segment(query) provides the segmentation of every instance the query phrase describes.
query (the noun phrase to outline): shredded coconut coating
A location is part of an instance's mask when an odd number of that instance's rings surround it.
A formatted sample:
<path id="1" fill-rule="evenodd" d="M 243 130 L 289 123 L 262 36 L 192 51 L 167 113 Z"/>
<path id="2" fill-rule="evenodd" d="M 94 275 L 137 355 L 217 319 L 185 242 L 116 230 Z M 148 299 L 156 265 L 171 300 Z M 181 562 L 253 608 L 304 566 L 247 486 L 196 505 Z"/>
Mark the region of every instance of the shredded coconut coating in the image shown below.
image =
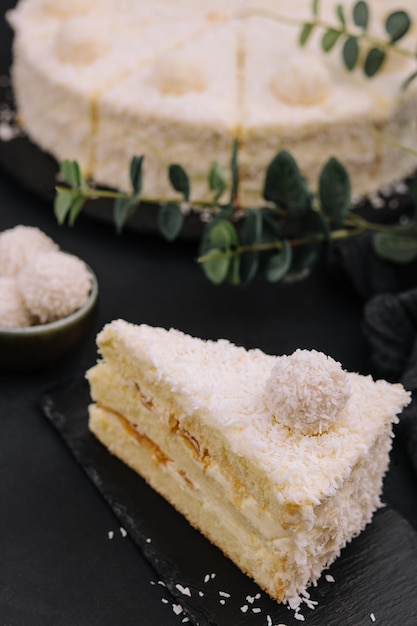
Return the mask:
<path id="1" fill-rule="evenodd" d="M 338 419 L 350 396 L 350 387 L 347 376 L 338 362 L 322 353 L 315 350 L 308 351 L 298 349 L 291 355 L 278 358 L 273 368 L 265 387 L 266 401 L 267 407 L 277 421 L 305 435 L 315 435 L 327 431 Z"/>
<path id="2" fill-rule="evenodd" d="M 32 319 L 30 314 L 26 307 L 15 279 L 8 277 L 0 277 L 0 327 L 7 328 L 19 328 L 31 326 Z"/>
<path id="3" fill-rule="evenodd" d="M 58 245 L 49 237 L 38 228 L 23 225 L 19 225 L 13 228 L 3 231 L 0 235 L 0 276 L 16 277 L 30 259 L 39 253 L 44 252 L 52 252 L 58 250 Z"/>
<path id="4" fill-rule="evenodd" d="M 84 262 L 72 255 L 59 251 L 39 254 L 23 268 L 18 277 L 18 284 L 27 308 L 42 324 L 66 317 L 81 307 L 86 300 L 91 288 L 91 276 Z"/>

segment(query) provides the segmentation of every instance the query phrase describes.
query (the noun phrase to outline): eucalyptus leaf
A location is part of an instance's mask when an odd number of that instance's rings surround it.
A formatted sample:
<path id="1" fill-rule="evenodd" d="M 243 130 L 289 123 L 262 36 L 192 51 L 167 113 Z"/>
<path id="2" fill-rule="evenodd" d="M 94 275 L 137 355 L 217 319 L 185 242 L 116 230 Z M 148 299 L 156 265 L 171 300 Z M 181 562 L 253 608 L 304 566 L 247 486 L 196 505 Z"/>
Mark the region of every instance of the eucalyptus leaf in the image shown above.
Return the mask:
<path id="1" fill-rule="evenodd" d="M 168 173 L 170 182 L 175 190 L 183 195 L 185 201 L 188 201 L 190 196 L 190 183 L 188 175 L 182 166 L 176 163 L 169 165 Z"/>
<path id="2" fill-rule="evenodd" d="M 233 285 L 237 285 L 240 284 L 240 265 L 241 259 L 240 255 L 234 255 L 230 257 L 229 264 L 228 272 L 226 277 L 228 282 Z"/>
<path id="3" fill-rule="evenodd" d="M 239 241 L 237 233 L 235 228 L 231 222 L 227 220 L 222 220 L 217 222 L 209 229 L 208 236 L 208 243 L 210 248 L 215 248 L 223 250 L 227 250 L 238 245 Z"/>
<path id="4" fill-rule="evenodd" d="M 124 198 L 120 197 L 115 200 L 113 207 L 113 216 L 116 228 L 116 231 L 119 235 L 122 231 L 124 226 L 127 221 L 135 212 L 137 208 L 137 202 L 130 198 Z"/>
<path id="5" fill-rule="evenodd" d="M 73 160 L 63 160 L 60 165 L 60 171 L 64 181 L 68 186 L 74 189 L 81 187 L 84 183 L 84 179 L 81 172 L 78 162 Z"/>
<path id="6" fill-rule="evenodd" d="M 388 16 L 385 23 L 385 27 L 386 31 L 390 36 L 390 42 L 393 43 L 399 40 L 404 37 L 409 30 L 411 25 L 411 21 L 408 15 L 405 11 L 401 10 L 392 13 Z"/>
<path id="7" fill-rule="evenodd" d="M 305 23 L 303 26 L 299 36 L 299 44 L 300 46 L 304 46 L 307 42 L 315 26 L 311 23 Z"/>
<path id="8" fill-rule="evenodd" d="M 297 164 L 292 155 L 285 151 L 280 151 L 274 158 L 269 165 L 266 172 L 263 194 L 265 199 L 275 203 L 283 209 L 287 210 L 289 214 L 295 217 L 299 216 L 309 208 L 311 197 L 305 181 L 301 174 Z"/>
<path id="9" fill-rule="evenodd" d="M 239 180 L 238 155 L 238 143 L 236 139 L 233 142 L 231 159 L 230 163 L 231 177 L 231 183 L 230 204 L 234 205 L 236 199 L 238 194 Z"/>
<path id="10" fill-rule="evenodd" d="M 64 224 L 66 218 L 70 209 L 74 197 L 74 193 L 69 190 L 67 191 L 61 191 L 56 193 L 54 200 L 54 213 L 57 220 L 60 225 Z"/>
<path id="11" fill-rule="evenodd" d="M 251 209 L 246 211 L 245 217 L 243 223 L 240 233 L 240 238 L 242 245 L 247 246 L 260 244 L 262 240 L 263 217 L 261 209 Z"/>
<path id="12" fill-rule="evenodd" d="M 85 203 L 87 199 L 83 195 L 79 194 L 74 197 L 69 210 L 68 217 L 68 225 L 73 226 Z"/>
<path id="13" fill-rule="evenodd" d="M 369 20 L 369 8 L 367 3 L 363 1 L 359 1 L 354 5 L 352 14 L 355 25 L 361 28 L 366 31 L 368 26 Z"/>
<path id="14" fill-rule="evenodd" d="M 321 207 L 323 211 L 329 218 L 336 229 L 341 227 L 351 204 L 351 186 L 349 176 L 343 165 L 335 158 L 331 157 L 324 166 L 319 177 L 319 195 Z"/>
<path id="15" fill-rule="evenodd" d="M 364 65 L 364 72 L 367 77 L 372 77 L 379 71 L 382 66 L 384 62 L 386 57 L 386 53 L 382 49 L 374 47 L 370 49 L 366 57 Z"/>
<path id="16" fill-rule="evenodd" d="M 215 202 L 219 199 L 225 190 L 227 186 L 226 176 L 222 167 L 218 161 L 213 161 L 211 165 L 208 177 L 208 183 L 210 191 L 214 192 L 215 196 Z"/>
<path id="17" fill-rule="evenodd" d="M 292 256 L 292 248 L 288 241 L 282 241 L 282 248 L 277 252 L 270 255 L 267 262 L 265 274 L 266 278 L 269 282 L 276 282 L 282 279 L 289 270 L 291 266 Z"/>
<path id="18" fill-rule="evenodd" d="M 202 268 L 205 275 L 212 283 L 217 285 L 223 282 L 226 278 L 228 274 L 230 261 L 230 256 L 225 255 L 223 251 L 213 248 L 206 253 L 206 259 L 202 264 Z"/>
<path id="19" fill-rule="evenodd" d="M 315 17 L 318 17 L 319 11 L 319 0 L 312 0 L 312 12 Z"/>
<path id="20" fill-rule="evenodd" d="M 409 86 L 417 77 L 417 71 L 415 71 L 409 76 L 408 76 L 406 80 L 402 83 L 401 88 L 403 91 L 407 90 Z"/>
<path id="21" fill-rule="evenodd" d="M 393 233 L 381 233 L 383 232 L 374 234 L 372 241 L 373 249 L 376 255 L 383 259 L 402 264 L 406 264 L 416 259 L 417 257 L 417 236 L 409 236 Z"/>
<path id="22" fill-rule="evenodd" d="M 336 7 L 336 15 L 340 22 L 343 27 L 345 27 L 346 23 L 344 8 L 344 6 L 340 4 L 339 3 Z"/>
<path id="23" fill-rule="evenodd" d="M 359 48 L 358 39 L 353 36 L 348 36 L 343 45 L 342 52 L 342 57 L 346 68 L 351 72 L 356 66 L 358 61 L 359 55 Z"/>
<path id="24" fill-rule="evenodd" d="M 311 267 L 314 262 L 317 258 L 320 247 L 316 244 L 306 244 L 302 245 L 294 246 L 292 252 L 292 260 L 290 270 L 291 273 L 297 273 Z"/>
<path id="25" fill-rule="evenodd" d="M 334 46 L 338 40 L 342 33 L 342 31 L 332 28 L 328 28 L 330 29 L 326 30 L 322 38 L 321 45 L 324 52 L 329 52 Z"/>
<path id="26" fill-rule="evenodd" d="M 253 280 L 256 275 L 258 271 L 259 265 L 259 254 L 256 250 L 251 252 L 245 252 L 240 255 L 240 280 L 245 284 L 249 284 Z"/>
<path id="27" fill-rule="evenodd" d="M 312 242 L 311 245 L 320 246 L 323 239 L 327 239 L 330 233 L 327 222 L 322 212 L 312 208 L 310 208 L 302 217 L 299 222 L 299 236 L 306 239 L 310 239 L 312 238 L 317 240 L 316 242 Z"/>
<path id="28" fill-rule="evenodd" d="M 136 197 L 140 196 L 142 188 L 142 168 L 144 156 L 135 156 L 131 159 L 130 166 L 130 179 L 133 191 Z"/>
<path id="29" fill-rule="evenodd" d="M 174 241 L 181 231 L 184 220 L 184 216 L 178 204 L 172 203 L 168 203 L 160 205 L 158 212 L 158 228 L 163 237 L 169 241 Z"/>

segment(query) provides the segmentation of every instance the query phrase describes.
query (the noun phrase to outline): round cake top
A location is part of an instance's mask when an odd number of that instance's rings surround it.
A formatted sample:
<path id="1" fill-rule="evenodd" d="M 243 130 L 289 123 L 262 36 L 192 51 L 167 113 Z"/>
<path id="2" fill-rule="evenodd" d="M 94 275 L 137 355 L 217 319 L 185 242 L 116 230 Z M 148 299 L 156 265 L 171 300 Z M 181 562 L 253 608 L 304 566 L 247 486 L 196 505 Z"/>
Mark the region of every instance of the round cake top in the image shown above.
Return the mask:
<path id="1" fill-rule="evenodd" d="M 278 357 L 265 386 L 266 404 L 268 409 L 276 420 L 288 427 L 306 435 L 316 435 L 327 431 L 337 420 L 348 400 L 350 395 L 350 387 L 347 376 L 339 362 L 324 354 L 315 350 L 302 350 L 298 349 L 291 355 Z"/>

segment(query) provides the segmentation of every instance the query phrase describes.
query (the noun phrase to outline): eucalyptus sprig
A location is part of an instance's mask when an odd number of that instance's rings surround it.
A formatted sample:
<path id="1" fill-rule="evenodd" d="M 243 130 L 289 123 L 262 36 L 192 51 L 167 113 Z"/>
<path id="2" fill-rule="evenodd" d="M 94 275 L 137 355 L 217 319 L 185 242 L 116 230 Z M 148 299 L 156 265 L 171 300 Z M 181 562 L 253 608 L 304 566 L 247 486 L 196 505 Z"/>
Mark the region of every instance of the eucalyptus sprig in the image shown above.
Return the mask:
<path id="1" fill-rule="evenodd" d="M 259 207 L 243 207 L 239 197 L 239 181 L 238 142 L 233 141 L 229 177 L 217 161 L 212 162 L 207 177 L 207 185 L 212 200 L 192 202 L 191 178 L 179 163 L 168 165 L 167 176 L 174 191 L 182 197 L 181 201 L 174 197 L 169 200 L 146 199 L 141 195 L 143 155 L 133 157 L 130 164 L 131 191 L 127 193 L 90 187 L 85 180 L 76 161 L 62 161 L 60 170 L 65 186 L 56 186 L 55 213 L 60 224 L 67 220 L 72 225 L 87 200 L 102 198 L 114 199 L 114 220 L 118 233 L 145 201 L 158 205 L 157 223 L 160 233 L 170 242 L 180 235 L 183 226 L 185 209 L 207 210 L 209 218 L 203 229 L 198 260 L 207 278 L 213 283 L 247 284 L 262 272 L 269 282 L 277 282 L 289 274 L 296 274 L 310 267 L 324 244 L 354 236 L 368 230 L 374 231 L 373 242 L 375 254 L 395 262 L 405 263 L 417 258 L 417 222 L 413 220 L 406 226 L 388 226 L 367 221 L 356 212 L 351 211 L 351 186 L 349 177 L 343 165 L 335 158 L 330 158 L 321 169 L 317 184 L 317 192 L 313 193 L 292 155 L 285 151 L 279 151 L 266 168 L 262 193 L 265 203 Z M 224 203 L 219 201 L 226 196 Z"/>
<path id="2" fill-rule="evenodd" d="M 314 32 L 318 31 L 320 35 L 320 43 L 323 53 L 329 53 L 337 44 L 341 46 L 341 53 L 343 64 L 348 71 L 352 71 L 359 66 L 368 78 L 375 76 L 382 68 L 389 53 L 393 52 L 408 58 L 417 59 L 417 52 L 398 45 L 409 31 L 412 23 L 409 15 L 404 9 L 393 11 L 387 15 L 383 24 L 385 37 L 378 38 L 370 34 L 370 27 L 372 16 L 369 5 L 365 0 L 360 0 L 354 4 L 349 15 L 345 7 L 339 3 L 335 5 L 334 16 L 334 23 L 320 18 L 320 0 L 312 0 L 312 12 L 311 19 L 304 21 L 279 14 L 272 10 L 259 8 L 247 9 L 245 15 L 251 14 L 261 16 L 300 28 L 299 45 L 305 46 Z M 405 81 L 403 86 L 407 87 L 417 76 L 417 71 L 411 74 Z"/>

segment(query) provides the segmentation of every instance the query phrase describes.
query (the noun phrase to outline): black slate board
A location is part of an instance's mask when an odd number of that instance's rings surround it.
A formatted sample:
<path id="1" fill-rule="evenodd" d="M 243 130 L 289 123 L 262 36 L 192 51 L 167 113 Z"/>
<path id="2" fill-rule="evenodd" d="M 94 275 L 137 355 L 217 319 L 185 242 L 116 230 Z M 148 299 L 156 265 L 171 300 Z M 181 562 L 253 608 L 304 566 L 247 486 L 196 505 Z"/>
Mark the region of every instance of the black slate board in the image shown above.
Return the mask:
<path id="1" fill-rule="evenodd" d="M 40 403 L 44 413 L 56 428 L 73 454 L 110 506 L 120 522 L 154 568 L 156 573 L 193 624 L 201 626 L 279 626 L 299 623 L 291 610 L 273 601 L 242 573 L 136 474 L 107 451 L 87 429 L 87 407 L 90 400 L 86 381 L 76 381 L 53 388 L 42 397 Z M 343 550 L 340 557 L 325 574 L 332 574 L 335 582 L 327 582 L 323 576 L 317 587 L 311 590 L 311 598 L 319 602 L 314 611 L 302 606 L 305 626 L 333 626 L 340 623 L 346 626 L 363 626 L 375 623 L 379 626 L 417 626 L 417 534 L 403 518 L 387 507 L 377 512 L 373 521 L 359 537 Z M 244 606 L 248 607 L 245 613 L 240 609 Z M 231 595 L 227 598 L 220 591 Z"/>

